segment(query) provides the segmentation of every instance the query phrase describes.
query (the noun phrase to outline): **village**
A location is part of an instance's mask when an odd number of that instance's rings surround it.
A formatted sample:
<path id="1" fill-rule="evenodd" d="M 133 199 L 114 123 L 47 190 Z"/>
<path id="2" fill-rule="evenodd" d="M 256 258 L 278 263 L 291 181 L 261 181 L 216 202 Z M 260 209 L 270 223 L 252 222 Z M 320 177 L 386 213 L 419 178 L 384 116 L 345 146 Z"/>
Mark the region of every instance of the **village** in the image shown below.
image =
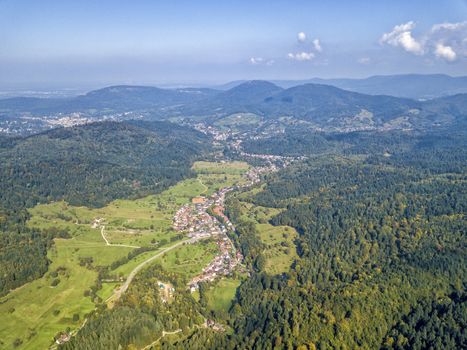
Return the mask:
<path id="1" fill-rule="evenodd" d="M 231 274 L 235 269 L 242 262 L 243 258 L 242 254 L 237 250 L 227 234 L 228 230 L 233 231 L 234 227 L 233 225 L 224 213 L 224 208 L 225 194 L 235 189 L 235 187 L 226 187 L 216 192 L 208 198 L 204 197 L 196 197 L 192 199 L 192 203 L 184 205 L 178 210 L 173 219 L 173 228 L 177 231 L 185 232 L 193 241 L 208 238 L 214 238 L 218 247 L 219 252 L 209 264 L 203 269 L 202 273 L 192 279 L 189 283 L 189 287 L 192 292 L 198 289 L 200 282 L 212 281 L 221 276 L 225 276 Z"/>
<path id="2" fill-rule="evenodd" d="M 243 256 L 234 246 L 227 233 L 235 230 L 234 225 L 224 213 L 224 205 L 226 193 L 259 184 L 262 175 L 273 173 L 289 165 L 299 158 L 274 155 L 250 154 L 242 150 L 242 139 L 235 139 L 228 143 L 239 156 L 260 159 L 265 161 L 265 165 L 252 167 L 244 174 L 245 183 L 223 188 L 208 197 L 201 196 L 193 198 L 191 203 L 182 206 L 173 217 L 173 228 L 177 231 L 184 233 L 194 242 L 201 239 L 214 238 L 220 251 L 209 264 L 203 269 L 202 273 L 194 277 L 189 283 L 189 287 L 192 292 L 198 289 L 201 282 L 211 282 L 220 277 L 229 275 L 242 264 Z M 198 130 L 211 135 L 218 141 L 223 141 L 232 136 L 229 132 L 222 132 L 212 127 L 201 124 L 196 124 Z"/>

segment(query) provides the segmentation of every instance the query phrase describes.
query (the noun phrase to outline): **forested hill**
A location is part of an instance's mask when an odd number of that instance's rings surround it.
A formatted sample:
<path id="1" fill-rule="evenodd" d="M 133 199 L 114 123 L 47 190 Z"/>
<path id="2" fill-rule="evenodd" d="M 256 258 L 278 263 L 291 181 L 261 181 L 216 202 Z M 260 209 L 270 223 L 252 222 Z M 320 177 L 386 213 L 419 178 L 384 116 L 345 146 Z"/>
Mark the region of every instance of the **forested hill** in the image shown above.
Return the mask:
<path id="1" fill-rule="evenodd" d="M 292 226 L 298 230 L 297 250 L 300 257 L 288 274 L 272 277 L 262 273 L 255 274 L 240 288 L 237 299 L 234 337 L 240 348 L 270 349 L 279 344 L 286 348 L 321 349 L 351 348 L 372 349 L 456 349 L 465 347 L 465 301 L 466 251 L 465 218 L 467 198 L 465 189 L 466 159 L 465 131 L 451 137 L 439 135 L 422 135 L 402 138 L 394 134 L 391 141 L 377 134 L 340 135 L 340 140 L 352 146 L 346 149 L 347 155 L 317 156 L 270 177 L 264 189 L 249 199 L 254 205 L 282 208 L 282 212 L 271 219 L 271 224 Z M 229 207 L 233 214 L 240 208 L 239 200 L 233 198 Z M 237 230 L 242 233 L 245 224 L 237 218 Z"/>
<path id="2" fill-rule="evenodd" d="M 425 101 L 382 95 L 371 95 L 344 90 L 333 86 L 320 84 L 306 84 L 283 89 L 267 81 L 247 81 L 224 92 L 210 89 L 163 89 L 152 87 L 130 86 L 114 86 L 90 92 L 86 95 L 65 99 L 16 98 L 0 100 L 0 115 L 30 118 L 30 114 L 39 117 L 46 115 L 56 116 L 76 112 L 85 117 L 93 118 L 105 115 L 116 115 L 125 119 L 125 113 L 142 113 L 146 119 L 159 120 L 175 116 L 194 119 L 219 118 L 238 113 L 252 113 L 267 119 L 275 119 L 286 116 L 309 122 L 316 130 L 339 131 L 378 129 L 388 130 L 399 129 L 419 129 L 428 130 L 438 126 L 453 125 L 465 116 L 466 93 Z"/>
<path id="3" fill-rule="evenodd" d="M 31 229 L 25 224 L 28 214 L 25 209 L 39 203 L 44 203 L 62 199 L 72 204 L 96 207 L 118 198 L 129 198 L 159 192 L 191 175 L 191 163 L 210 149 L 210 141 L 206 136 L 192 129 L 165 122 L 148 122 L 132 121 L 127 123 L 105 122 L 67 128 L 61 128 L 24 138 L 0 138 L 0 269 L 2 273 L 0 280 L 0 295 L 25 283 L 40 277 L 48 270 L 47 252 L 56 237 L 68 237 L 68 232 L 61 230 L 45 230 Z"/>
<path id="4" fill-rule="evenodd" d="M 190 175 L 190 164 L 208 149 L 208 139 L 202 134 L 191 129 L 165 122 L 130 122 L 126 123 L 104 122 L 69 128 L 60 128 L 25 138 L 5 139 L 1 142 L 0 155 L 0 207 L 8 208 L 29 207 L 41 203 L 63 199 L 76 205 L 101 206 L 112 199 L 140 196 L 149 192 L 158 192 Z"/>
<path id="5" fill-rule="evenodd" d="M 194 88 L 178 89 L 163 89 L 155 87 L 143 86 L 134 86 L 122 85 L 120 86 L 111 86 L 96 90 L 91 91 L 86 94 L 70 98 L 46 98 L 24 97 L 17 97 L 0 100 L 0 111 L 30 112 L 39 114 L 60 112 L 64 113 L 93 110 L 120 111 L 120 112 L 136 110 L 167 108 L 200 100 L 218 93 L 218 91 L 210 89 L 198 89 Z"/>

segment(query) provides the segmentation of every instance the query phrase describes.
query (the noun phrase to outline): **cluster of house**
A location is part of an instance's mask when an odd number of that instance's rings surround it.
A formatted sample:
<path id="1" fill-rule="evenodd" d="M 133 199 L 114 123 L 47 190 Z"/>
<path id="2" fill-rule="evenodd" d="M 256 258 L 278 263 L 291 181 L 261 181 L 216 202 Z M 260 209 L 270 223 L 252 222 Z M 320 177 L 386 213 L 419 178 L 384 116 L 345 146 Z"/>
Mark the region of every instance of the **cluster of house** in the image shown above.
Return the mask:
<path id="1" fill-rule="evenodd" d="M 274 164 L 270 163 L 266 166 L 260 167 L 254 167 L 249 170 L 245 175 L 248 181 L 245 185 L 245 187 L 251 186 L 256 184 L 260 182 L 261 180 L 261 175 L 272 173 L 278 171 L 278 167 Z"/>
<path id="2" fill-rule="evenodd" d="M 81 114 L 81 113 L 76 112 L 66 115 L 59 115 L 59 117 L 55 118 L 50 118 L 45 121 L 50 125 L 55 127 L 60 126 L 65 127 L 69 127 L 91 123 L 93 120 L 89 118 L 82 115 Z"/>
<path id="3" fill-rule="evenodd" d="M 212 126 L 207 125 L 202 123 L 198 123 L 194 125 L 195 129 L 207 135 L 211 135 L 215 141 L 226 141 L 229 136 L 231 136 L 231 132 L 229 131 L 222 131 Z"/>
<path id="4" fill-rule="evenodd" d="M 247 182 L 240 186 L 236 186 L 226 187 L 216 192 L 210 197 L 194 197 L 191 203 L 183 206 L 178 210 L 173 219 L 173 226 L 175 230 L 185 232 L 194 242 L 199 239 L 210 237 L 216 237 L 219 248 L 219 253 L 203 270 L 201 274 L 195 277 L 190 281 L 189 285 L 191 292 L 199 288 L 199 282 L 212 281 L 221 276 L 229 275 L 242 262 L 243 258 L 242 254 L 236 250 L 234 245 L 227 235 L 228 230 L 234 230 L 234 226 L 224 213 L 225 194 L 241 187 L 248 187 L 260 183 L 262 175 L 278 171 L 280 168 L 285 167 L 297 158 L 291 157 L 285 157 L 276 155 L 258 154 L 249 154 L 242 151 L 240 139 L 231 140 L 231 145 L 237 152 L 243 156 L 248 156 L 259 159 L 265 160 L 267 165 L 259 167 L 253 167 L 244 174 Z M 213 135 L 216 140 L 225 140 L 230 134 L 219 131 L 213 127 L 202 124 L 198 124 L 194 127 L 205 133 Z M 214 215 L 209 214 L 210 207 Z"/>
<path id="5" fill-rule="evenodd" d="M 218 191 L 208 198 L 204 197 L 196 197 L 192 199 L 192 203 L 184 205 L 177 211 L 173 218 L 173 228 L 178 231 L 183 231 L 187 233 L 188 237 L 198 239 L 215 236 L 221 236 L 226 234 L 228 229 L 233 229 L 233 225 L 223 213 L 223 208 L 226 193 L 233 190 L 233 187 L 227 187 Z M 211 216 L 208 212 L 209 207 L 214 207 L 214 212 L 224 219 L 224 223 L 219 222 L 215 217 Z M 222 211 L 220 212 L 221 207 Z"/>
<path id="6" fill-rule="evenodd" d="M 96 218 L 92 221 L 91 226 L 91 228 L 95 229 L 100 227 L 104 221 L 104 218 Z"/>
<path id="7" fill-rule="evenodd" d="M 240 264 L 243 259 L 242 254 L 236 250 L 229 238 L 226 236 L 223 238 L 218 240 L 217 243 L 220 252 L 203 270 L 201 274 L 195 277 L 190 281 L 189 286 L 192 292 L 198 289 L 200 282 L 210 282 L 221 276 L 226 276 L 232 273 L 236 267 Z"/>
<path id="8" fill-rule="evenodd" d="M 186 232 L 188 237 L 195 239 L 199 239 L 221 235 L 226 232 L 226 228 L 218 223 L 217 220 L 207 213 L 204 208 L 204 204 L 197 204 L 195 205 L 186 205 L 179 209 L 174 217 L 174 229 L 178 231 L 182 231 Z"/>
<path id="9" fill-rule="evenodd" d="M 173 219 L 173 227 L 175 230 L 185 232 L 194 242 L 199 239 L 210 237 L 216 237 L 219 253 L 215 257 L 203 270 L 201 274 L 195 277 L 190 281 L 189 286 L 192 292 L 197 289 L 200 282 L 207 281 L 212 281 L 218 277 L 228 275 L 240 264 L 243 259 L 242 255 L 235 247 L 227 235 L 228 230 L 233 230 L 234 226 L 224 213 L 224 207 L 225 195 L 229 192 L 235 189 L 235 187 L 225 187 L 215 193 L 209 197 L 196 197 L 192 199 L 192 203 L 184 205 L 178 210 Z M 214 215 L 210 215 L 207 210 L 211 208 Z"/>

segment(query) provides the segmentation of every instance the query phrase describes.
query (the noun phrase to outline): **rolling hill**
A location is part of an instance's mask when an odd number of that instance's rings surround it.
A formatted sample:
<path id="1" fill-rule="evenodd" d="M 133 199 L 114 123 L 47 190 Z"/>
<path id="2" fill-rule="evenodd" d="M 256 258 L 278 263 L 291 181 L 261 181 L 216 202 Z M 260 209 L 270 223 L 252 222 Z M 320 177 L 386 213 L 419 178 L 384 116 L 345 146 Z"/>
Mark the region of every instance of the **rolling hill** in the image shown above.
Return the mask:
<path id="1" fill-rule="evenodd" d="M 331 85 L 343 89 L 356 92 L 373 95 L 389 95 L 397 97 L 417 99 L 429 99 L 462 93 L 467 93 L 467 76 L 455 77 L 443 74 L 403 74 L 399 75 L 379 75 L 361 79 L 326 79 L 314 78 L 306 80 L 277 80 L 272 82 L 284 88 L 288 88 L 309 83 Z"/>
<path id="2" fill-rule="evenodd" d="M 0 159 L 2 166 L 0 170 L 0 207 L 13 208 L 29 207 L 41 202 L 63 199 L 76 205 L 101 206 L 113 199 L 141 196 L 148 192 L 158 192 L 190 175 L 190 164 L 208 149 L 208 139 L 202 134 L 191 129 L 165 122 L 131 122 L 127 123 L 103 122 L 68 128 L 60 128 L 24 138 L 5 139 L 1 144 Z"/>
<path id="3" fill-rule="evenodd" d="M 79 112 L 84 116 L 92 118 L 99 115 L 113 115 L 128 112 L 142 112 L 146 119 L 159 120 L 172 117 L 205 118 L 220 118 L 236 113 L 252 113 L 265 118 L 275 118 L 286 116 L 308 121 L 321 130 L 358 129 L 384 129 L 429 128 L 435 126 L 450 125 L 459 121 L 464 115 L 467 94 L 460 94 L 423 101 L 385 95 L 371 95 L 345 90 L 329 85 L 309 83 L 284 89 L 270 82 L 257 80 L 244 82 L 225 91 L 206 89 L 163 89 L 152 87 L 130 86 L 115 86 L 93 91 L 79 97 L 62 99 L 17 98 L 0 100 L 0 114 L 21 116 L 26 115 L 40 116 L 48 113 L 52 115 L 65 115 L 72 112 Z"/>
<path id="4" fill-rule="evenodd" d="M 72 98 L 50 98 L 18 97 L 0 100 L 0 112 L 29 112 L 38 114 L 41 113 L 53 113 L 60 112 L 64 113 L 95 110 L 121 111 L 144 110 L 148 109 L 157 110 L 178 106 L 204 99 L 217 94 L 217 90 L 188 88 L 184 89 L 163 89 L 155 87 L 141 86 L 123 86 L 112 86 L 97 90 Z"/>

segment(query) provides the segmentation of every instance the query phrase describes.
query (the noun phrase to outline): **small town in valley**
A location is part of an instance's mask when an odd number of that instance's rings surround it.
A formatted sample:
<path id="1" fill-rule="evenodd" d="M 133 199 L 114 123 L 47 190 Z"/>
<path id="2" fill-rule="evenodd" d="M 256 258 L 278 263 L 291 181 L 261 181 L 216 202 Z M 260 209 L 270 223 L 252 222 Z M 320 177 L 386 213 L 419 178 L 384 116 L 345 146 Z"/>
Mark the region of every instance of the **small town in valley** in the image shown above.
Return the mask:
<path id="1" fill-rule="evenodd" d="M 235 189 L 232 187 L 226 187 L 216 192 L 208 198 L 204 197 L 197 197 L 193 198 L 192 203 L 184 205 L 178 210 L 173 219 L 173 228 L 177 231 L 183 232 L 194 241 L 207 238 L 212 238 L 216 240 L 219 252 L 209 264 L 205 267 L 200 275 L 196 276 L 190 281 L 189 286 L 191 291 L 197 290 L 200 282 L 212 281 L 221 276 L 226 276 L 230 274 L 241 264 L 243 257 L 241 253 L 237 250 L 227 234 L 229 231 L 234 231 L 234 226 L 223 212 L 224 208 L 225 194 Z"/>

